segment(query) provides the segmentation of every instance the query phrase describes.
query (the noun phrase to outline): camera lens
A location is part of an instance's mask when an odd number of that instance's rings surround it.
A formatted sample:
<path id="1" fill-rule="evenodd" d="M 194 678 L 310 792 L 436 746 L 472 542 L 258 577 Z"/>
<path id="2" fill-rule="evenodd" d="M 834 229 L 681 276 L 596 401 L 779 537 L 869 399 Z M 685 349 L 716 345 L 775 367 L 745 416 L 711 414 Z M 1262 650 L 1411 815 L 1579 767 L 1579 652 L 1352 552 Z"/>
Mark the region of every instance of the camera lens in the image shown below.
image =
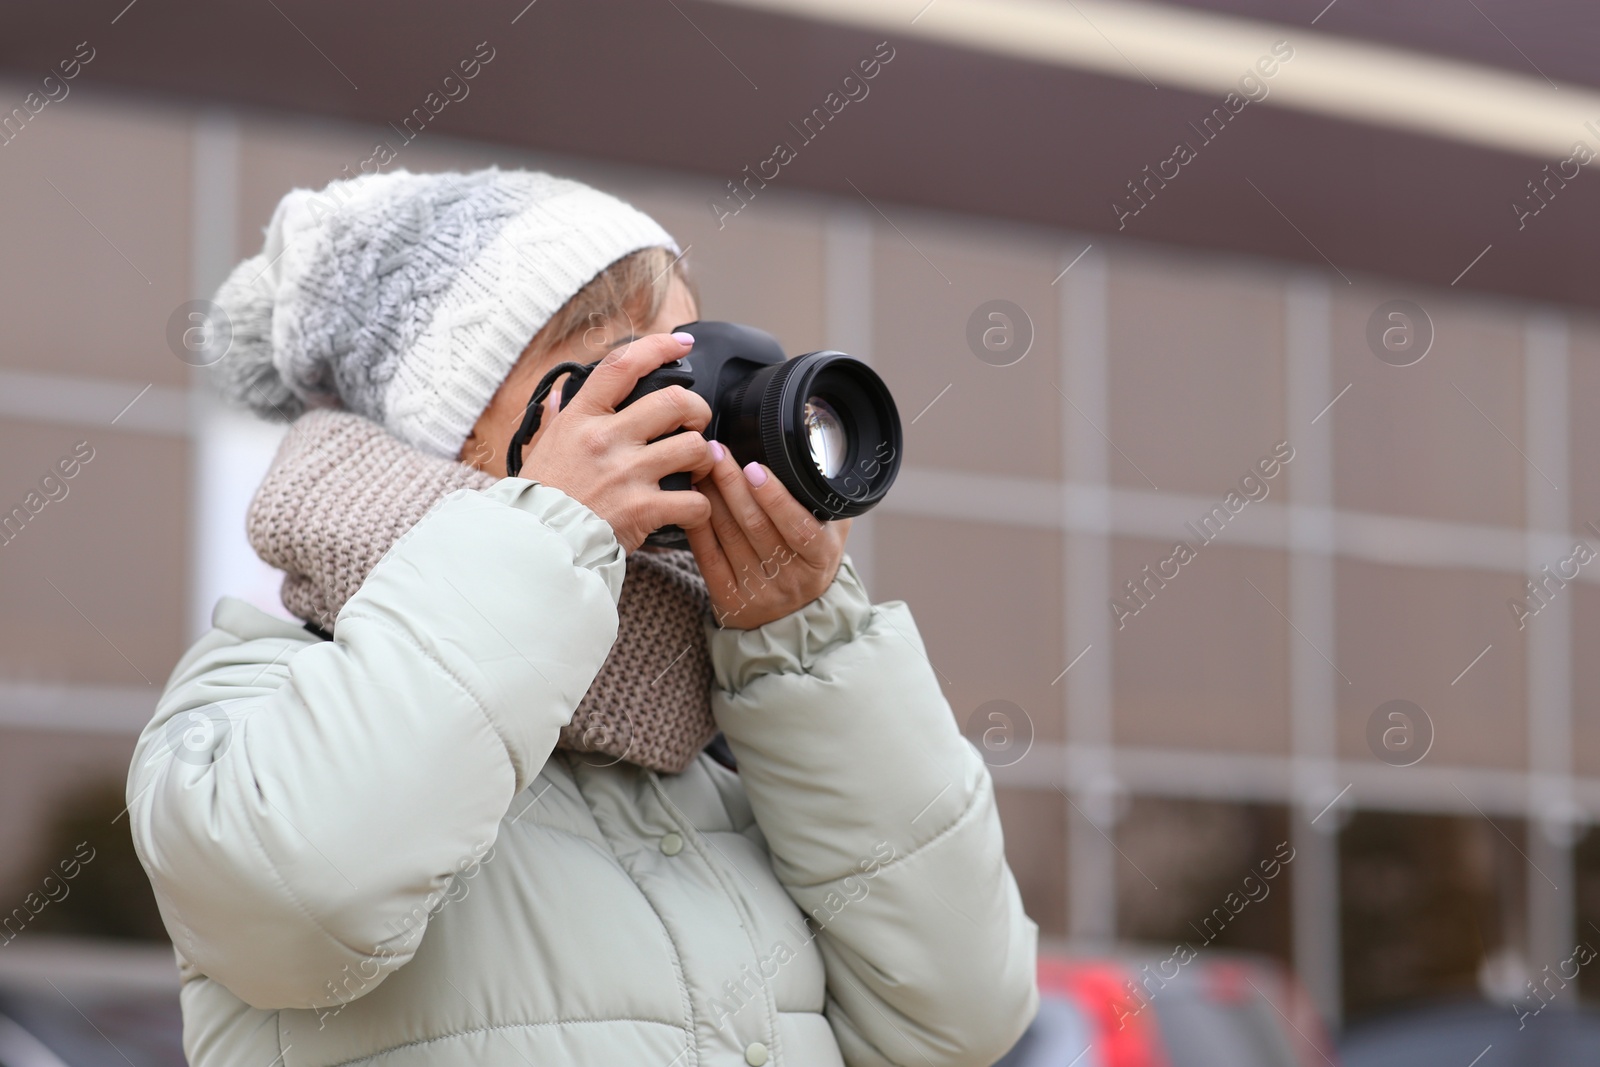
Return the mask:
<path id="1" fill-rule="evenodd" d="M 715 432 L 740 457 L 758 458 L 819 519 L 837 519 L 863 514 L 884 498 L 899 469 L 902 445 L 900 420 L 892 398 L 881 378 L 863 363 L 835 350 L 809 353 L 761 367 L 729 394 L 726 407 L 718 414 Z"/>
<path id="2" fill-rule="evenodd" d="M 832 478 L 838 476 L 843 467 L 848 443 L 843 423 L 838 414 L 828 402 L 820 397 L 812 396 L 805 401 L 804 422 L 807 432 L 810 457 L 823 477 Z"/>

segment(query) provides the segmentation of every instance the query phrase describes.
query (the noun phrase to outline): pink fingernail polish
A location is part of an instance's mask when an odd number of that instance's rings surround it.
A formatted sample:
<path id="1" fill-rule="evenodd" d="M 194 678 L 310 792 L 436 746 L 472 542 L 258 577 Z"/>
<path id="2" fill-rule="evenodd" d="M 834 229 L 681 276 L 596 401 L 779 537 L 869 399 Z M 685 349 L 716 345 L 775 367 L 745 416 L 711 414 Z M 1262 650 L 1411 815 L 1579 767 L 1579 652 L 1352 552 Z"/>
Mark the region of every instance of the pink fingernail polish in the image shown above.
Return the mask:
<path id="1" fill-rule="evenodd" d="M 743 468 L 750 485 L 758 487 L 764 484 L 767 479 L 767 473 L 759 463 L 752 461 Z"/>
<path id="2" fill-rule="evenodd" d="M 718 442 L 714 440 L 709 443 L 714 462 L 719 462 L 725 457 L 725 450 Z"/>
<path id="3" fill-rule="evenodd" d="M 686 346 L 692 346 L 695 339 L 693 335 L 686 332 L 676 332 L 671 335 L 673 339 Z"/>

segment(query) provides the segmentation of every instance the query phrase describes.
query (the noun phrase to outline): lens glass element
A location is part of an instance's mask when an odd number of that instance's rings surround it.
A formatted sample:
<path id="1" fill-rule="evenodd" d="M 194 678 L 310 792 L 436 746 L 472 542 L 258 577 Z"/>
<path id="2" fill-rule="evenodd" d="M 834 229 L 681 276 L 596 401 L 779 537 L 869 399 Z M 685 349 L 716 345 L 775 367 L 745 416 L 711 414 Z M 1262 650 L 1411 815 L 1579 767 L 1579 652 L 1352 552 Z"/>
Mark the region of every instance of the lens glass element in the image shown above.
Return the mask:
<path id="1" fill-rule="evenodd" d="M 837 477 L 844 466 L 848 442 L 843 422 L 833 407 L 826 401 L 816 396 L 810 396 L 804 406 L 806 434 L 812 461 L 823 476 L 829 478 Z"/>

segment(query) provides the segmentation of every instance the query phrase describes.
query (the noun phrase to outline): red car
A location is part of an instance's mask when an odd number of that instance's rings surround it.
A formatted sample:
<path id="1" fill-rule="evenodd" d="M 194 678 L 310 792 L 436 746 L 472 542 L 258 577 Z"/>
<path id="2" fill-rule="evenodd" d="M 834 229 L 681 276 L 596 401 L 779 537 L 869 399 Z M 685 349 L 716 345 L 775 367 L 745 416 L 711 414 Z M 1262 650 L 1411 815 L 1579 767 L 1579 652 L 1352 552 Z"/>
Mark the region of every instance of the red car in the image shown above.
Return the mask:
<path id="1" fill-rule="evenodd" d="M 1179 956 L 1129 950 L 1108 956 L 1042 957 L 1038 965 L 1041 1013 L 1020 1042 L 996 1067 L 1336 1067 L 1335 1052 L 1320 1019 L 1298 983 L 1281 967 L 1267 958 L 1212 950 L 1180 960 Z"/>

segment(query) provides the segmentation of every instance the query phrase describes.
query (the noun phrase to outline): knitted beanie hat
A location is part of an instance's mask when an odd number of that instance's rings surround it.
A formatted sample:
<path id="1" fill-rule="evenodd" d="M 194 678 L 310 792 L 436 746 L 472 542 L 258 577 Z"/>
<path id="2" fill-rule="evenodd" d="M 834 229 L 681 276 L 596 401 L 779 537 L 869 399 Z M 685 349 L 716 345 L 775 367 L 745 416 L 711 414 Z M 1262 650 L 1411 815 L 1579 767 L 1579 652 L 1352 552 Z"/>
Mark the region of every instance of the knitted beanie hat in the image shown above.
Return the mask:
<path id="1" fill-rule="evenodd" d="M 647 247 L 679 248 L 660 224 L 624 202 L 578 182 L 543 173 L 492 169 L 468 173 L 413 174 L 402 170 L 334 182 L 319 193 L 298 188 L 282 198 L 266 230 L 262 253 L 238 265 L 214 297 L 232 329 L 211 331 L 213 344 L 227 346 L 204 354 L 224 394 L 269 419 L 291 421 L 308 408 L 342 408 L 371 419 L 424 452 L 452 459 L 528 343 L 553 315 L 588 282 L 621 257 Z"/>

